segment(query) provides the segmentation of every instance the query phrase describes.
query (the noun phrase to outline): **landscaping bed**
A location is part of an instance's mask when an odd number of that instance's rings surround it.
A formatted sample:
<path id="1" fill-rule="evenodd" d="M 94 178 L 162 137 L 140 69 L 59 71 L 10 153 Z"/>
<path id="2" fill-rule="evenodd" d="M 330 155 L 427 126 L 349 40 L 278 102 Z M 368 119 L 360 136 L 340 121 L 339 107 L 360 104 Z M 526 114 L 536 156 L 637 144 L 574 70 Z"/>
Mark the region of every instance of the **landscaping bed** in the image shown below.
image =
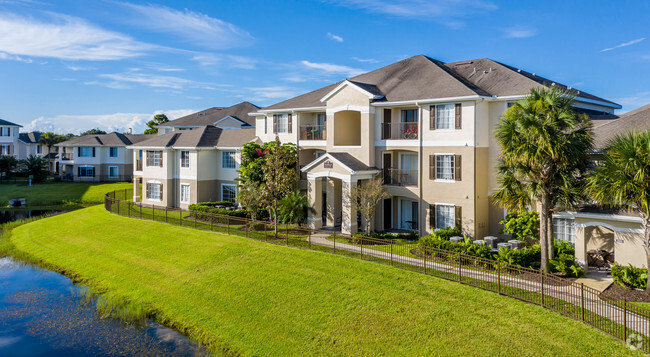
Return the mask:
<path id="1" fill-rule="evenodd" d="M 606 289 L 601 293 L 601 298 L 605 300 L 617 300 L 622 301 L 626 300 L 629 302 L 637 302 L 650 303 L 650 296 L 645 290 L 637 289 L 626 287 L 621 286 L 615 283 L 613 283 Z"/>

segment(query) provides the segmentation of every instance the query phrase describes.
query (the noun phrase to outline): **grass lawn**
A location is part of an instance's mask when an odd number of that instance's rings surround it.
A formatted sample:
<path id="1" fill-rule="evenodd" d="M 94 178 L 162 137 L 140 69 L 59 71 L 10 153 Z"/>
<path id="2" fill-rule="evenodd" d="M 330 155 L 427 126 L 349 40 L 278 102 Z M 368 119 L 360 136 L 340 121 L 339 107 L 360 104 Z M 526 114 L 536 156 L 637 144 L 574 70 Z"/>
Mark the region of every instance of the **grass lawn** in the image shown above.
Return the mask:
<path id="1" fill-rule="evenodd" d="M 111 299 L 137 303 L 163 323 L 176 328 L 214 349 L 245 355 L 615 355 L 633 355 L 625 344 L 592 328 L 539 307 L 461 284 L 390 267 L 335 255 L 274 245 L 238 237 L 122 217 L 108 213 L 100 205 L 39 220 L 14 229 L 2 246 L 51 268 L 63 271 Z"/>
<path id="2" fill-rule="evenodd" d="M 116 190 L 121 190 L 132 187 L 133 183 L 85 183 L 54 182 L 48 183 L 33 184 L 31 187 L 26 184 L 0 184 L 0 206 L 8 205 L 8 200 L 12 198 L 26 198 L 27 205 L 31 207 L 58 205 L 69 203 L 103 203 L 103 197 L 108 192 Z"/>

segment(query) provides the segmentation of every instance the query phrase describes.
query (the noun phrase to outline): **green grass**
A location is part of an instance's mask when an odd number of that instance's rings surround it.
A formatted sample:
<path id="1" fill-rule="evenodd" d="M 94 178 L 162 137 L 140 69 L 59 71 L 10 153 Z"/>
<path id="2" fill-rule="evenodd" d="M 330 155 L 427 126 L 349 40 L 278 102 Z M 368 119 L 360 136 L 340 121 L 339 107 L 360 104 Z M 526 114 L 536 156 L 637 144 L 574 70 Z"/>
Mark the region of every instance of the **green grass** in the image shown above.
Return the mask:
<path id="1" fill-rule="evenodd" d="M 279 246 L 242 238 L 112 215 L 98 206 L 40 220 L 15 228 L 11 233 L 6 248 L 35 262 L 67 274 L 113 301 L 126 301 L 140 306 L 162 323 L 178 329 L 215 350 L 245 355 L 596 355 L 632 355 L 631 351 L 622 343 L 592 328 L 539 307 L 468 286 L 416 273 L 340 256 Z"/>
<path id="2" fill-rule="evenodd" d="M 54 206 L 72 203 L 102 203 L 104 196 L 107 192 L 132 188 L 133 183 L 75 183 L 59 182 L 57 183 L 47 183 L 33 184 L 31 187 L 26 184 L 4 184 L 0 185 L 0 206 L 8 205 L 8 200 L 12 198 L 26 198 L 27 205 L 30 207 L 43 206 Z"/>

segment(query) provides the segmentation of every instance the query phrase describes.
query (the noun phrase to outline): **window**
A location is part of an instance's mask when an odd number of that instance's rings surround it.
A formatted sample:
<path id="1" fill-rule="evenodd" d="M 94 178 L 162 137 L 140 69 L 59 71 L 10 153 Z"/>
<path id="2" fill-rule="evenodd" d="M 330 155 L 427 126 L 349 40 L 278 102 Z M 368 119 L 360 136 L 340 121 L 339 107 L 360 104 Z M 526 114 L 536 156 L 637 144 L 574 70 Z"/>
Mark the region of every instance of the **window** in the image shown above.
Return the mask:
<path id="1" fill-rule="evenodd" d="M 180 154 L 180 166 L 183 168 L 189 168 L 190 166 L 190 152 L 188 151 L 181 151 Z"/>
<path id="2" fill-rule="evenodd" d="M 455 104 L 447 104 L 445 105 L 436 105 L 435 108 L 436 112 L 436 116 L 435 129 L 453 129 L 452 123 L 454 123 L 455 113 Z"/>
<path id="3" fill-rule="evenodd" d="M 37 154 L 42 154 L 42 145 L 37 145 Z"/>
<path id="4" fill-rule="evenodd" d="M 222 201 L 229 201 L 233 203 L 237 202 L 236 201 L 237 189 L 236 185 L 223 184 L 222 187 Z"/>
<path id="5" fill-rule="evenodd" d="M 512 107 L 517 103 L 513 102 L 507 102 L 507 109 L 511 108 Z"/>
<path id="6" fill-rule="evenodd" d="M 90 166 L 82 166 L 78 168 L 78 173 L 79 177 L 86 177 L 86 178 L 95 176 L 95 172 L 94 167 Z"/>
<path id="7" fill-rule="evenodd" d="M 222 168 L 231 169 L 232 169 L 236 168 L 235 153 L 234 151 L 226 151 L 222 152 Z"/>
<path id="8" fill-rule="evenodd" d="M 276 118 L 277 122 L 277 133 L 288 133 L 289 131 L 289 125 L 288 114 L 277 114 Z"/>
<path id="9" fill-rule="evenodd" d="M 79 152 L 78 150 L 79 155 L 77 156 L 82 157 L 93 157 L 94 155 L 94 148 L 92 147 L 79 147 Z"/>
<path id="10" fill-rule="evenodd" d="M 326 114 L 324 113 L 321 113 L 317 114 L 317 125 L 324 128 L 324 127 L 326 124 Z"/>
<path id="11" fill-rule="evenodd" d="M 180 199 L 181 203 L 190 203 L 190 184 L 181 184 L 180 187 Z"/>
<path id="12" fill-rule="evenodd" d="M 2 145 L 1 148 L 1 154 L 4 155 L 10 155 L 10 146 L 8 145 Z"/>
<path id="13" fill-rule="evenodd" d="M 454 155 L 436 155 L 436 174 L 435 178 L 443 180 L 454 180 Z"/>
<path id="14" fill-rule="evenodd" d="M 119 174 L 119 171 L 118 166 L 109 166 L 108 169 L 109 178 L 117 178 Z"/>
<path id="15" fill-rule="evenodd" d="M 416 109 L 409 109 L 407 110 L 402 110 L 401 113 L 401 121 L 404 123 L 414 123 L 418 121 L 418 110 Z"/>
<path id="16" fill-rule="evenodd" d="M 10 136 L 10 130 L 12 130 L 8 127 L 2 127 L 0 132 L 1 134 L 1 136 Z"/>
<path id="17" fill-rule="evenodd" d="M 160 183 L 152 182 L 148 182 L 146 186 L 147 192 L 147 198 L 151 200 L 162 200 L 162 184 Z"/>
<path id="18" fill-rule="evenodd" d="M 553 234 L 556 239 L 564 240 L 571 243 L 571 244 L 575 244 L 574 231 L 574 220 L 566 218 L 553 218 Z"/>
<path id="19" fill-rule="evenodd" d="M 118 157 L 118 148 L 116 147 L 110 147 L 109 150 L 109 157 L 114 158 Z"/>
<path id="20" fill-rule="evenodd" d="M 147 157 L 146 166 L 151 167 L 151 166 L 155 166 L 162 167 L 162 151 L 154 151 L 148 150 L 147 153 Z"/>
<path id="21" fill-rule="evenodd" d="M 435 228 L 438 229 L 451 227 L 455 227 L 455 209 L 454 211 L 455 206 L 451 205 L 435 205 Z"/>

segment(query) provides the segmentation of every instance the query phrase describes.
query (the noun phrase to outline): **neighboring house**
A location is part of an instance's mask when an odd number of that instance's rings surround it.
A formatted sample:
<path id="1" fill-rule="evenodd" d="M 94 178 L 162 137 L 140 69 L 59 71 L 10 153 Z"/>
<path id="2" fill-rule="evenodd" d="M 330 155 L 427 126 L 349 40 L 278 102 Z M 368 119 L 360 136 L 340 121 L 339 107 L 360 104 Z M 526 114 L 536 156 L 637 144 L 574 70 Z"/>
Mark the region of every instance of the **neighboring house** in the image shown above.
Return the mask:
<path id="1" fill-rule="evenodd" d="M 494 168 L 500 151 L 492 133 L 502 114 L 511 104 L 527 96 L 532 88 L 554 86 L 576 93 L 575 108 L 579 111 L 594 116 L 610 115 L 621 106 L 608 100 L 571 88 L 536 75 L 489 59 L 482 59 L 445 63 L 423 56 L 415 56 L 261 109 L 254 113 L 257 136 L 265 143 L 278 136 L 282 142 L 296 143 L 299 148 L 299 163 L 306 178 L 310 202 L 317 212 L 309 215 L 309 225 L 314 228 L 340 226 L 344 233 L 355 233 L 362 222 L 349 199 L 353 186 L 378 175 L 383 178 L 389 197 L 378 206 L 373 228 L 377 230 L 416 230 L 422 235 L 440 228 L 458 226 L 470 237 L 481 238 L 490 235 L 498 235 L 505 212 L 490 203 L 489 196 L 498 186 Z"/>
<path id="2" fill-rule="evenodd" d="M 199 128 L 210 125 L 224 129 L 231 129 L 250 128 L 254 126 L 254 118 L 249 117 L 249 113 L 255 112 L 260 109 L 255 105 L 248 102 L 244 102 L 228 107 L 215 107 L 185 116 L 157 126 L 159 135 L 165 134 L 172 131 L 183 130 L 189 130 Z"/>
<path id="3" fill-rule="evenodd" d="M 23 126 L 1 119 L 0 120 L 0 155 L 9 155 L 14 156 L 19 159 L 23 158 L 18 156 L 18 147 L 19 129 Z"/>
<path id="4" fill-rule="evenodd" d="M 151 137 L 144 135 L 123 134 L 114 132 L 107 134 L 92 134 L 74 138 L 55 145 L 59 150 L 59 160 L 60 174 L 64 180 L 79 182 L 114 181 L 131 181 L 133 173 L 133 155 L 126 147 Z"/>
<path id="5" fill-rule="evenodd" d="M 237 181 L 239 165 L 241 161 L 241 148 L 245 143 L 255 139 L 255 128 L 224 129 L 211 125 L 197 127 L 192 125 L 192 130 L 184 130 L 153 136 L 128 147 L 133 152 L 134 172 L 134 201 L 149 204 L 187 209 L 190 204 L 200 202 L 225 200 L 235 202 L 237 191 Z"/>
<path id="6" fill-rule="evenodd" d="M 643 243 L 643 229 L 642 220 L 637 214 L 623 210 L 607 209 L 591 206 L 587 206 L 576 212 L 563 212 L 553 215 L 553 225 L 556 238 L 563 239 L 575 244 L 577 260 L 584 263 L 588 261 L 588 252 L 592 250 L 605 250 L 614 254 L 615 260 L 618 264 L 625 265 L 631 264 L 638 267 L 646 267 L 647 261 Z M 619 116 L 608 116 L 602 123 L 598 122 L 594 125 L 595 145 L 598 152 L 606 148 L 608 142 L 615 137 L 628 131 L 641 130 L 650 130 L 650 104 Z"/>
<path id="7" fill-rule="evenodd" d="M 42 133 L 34 131 L 36 132 L 20 133 L 17 142 L 17 148 L 16 153 L 19 160 L 25 159 L 31 156 L 37 156 L 42 157 L 47 161 L 50 166 L 50 172 L 58 172 L 58 160 L 57 156 L 58 151 L 58 147 L 51 147 L 51 153 L 48 147 L 39 143 L 40 137 Z"/>

